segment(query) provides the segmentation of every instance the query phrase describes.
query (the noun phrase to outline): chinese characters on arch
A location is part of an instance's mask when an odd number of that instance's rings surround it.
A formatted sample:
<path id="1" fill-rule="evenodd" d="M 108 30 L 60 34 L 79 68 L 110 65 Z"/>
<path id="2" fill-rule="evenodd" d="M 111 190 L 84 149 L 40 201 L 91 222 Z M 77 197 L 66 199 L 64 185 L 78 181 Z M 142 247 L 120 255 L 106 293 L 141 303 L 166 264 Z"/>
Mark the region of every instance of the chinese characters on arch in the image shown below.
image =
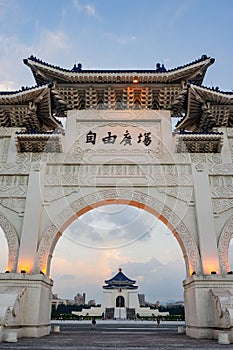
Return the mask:
<path id="1" fill-rule="evenodd" d="M 143 143 L 146 147 L 150 145 L 152 141 L 151 134 L 151 132 L 140 133 L 136 136 L 133 138 L 128 130 L 126 130 L 123 134 L 119 135 L 118 134 L 114 134 L 113 135 L 111 131 L 108 131 L 106 136 L 101 138 L 101 142 L 104 144 L 119 144 L 125 146 L 131 146 L 133 142 L 134 142 L 138 144 Z M 97 137 L 97 133 L 90 130 L 86 135 L 86 143 L 90 143 L 94 145 L 96 144 Z"/>

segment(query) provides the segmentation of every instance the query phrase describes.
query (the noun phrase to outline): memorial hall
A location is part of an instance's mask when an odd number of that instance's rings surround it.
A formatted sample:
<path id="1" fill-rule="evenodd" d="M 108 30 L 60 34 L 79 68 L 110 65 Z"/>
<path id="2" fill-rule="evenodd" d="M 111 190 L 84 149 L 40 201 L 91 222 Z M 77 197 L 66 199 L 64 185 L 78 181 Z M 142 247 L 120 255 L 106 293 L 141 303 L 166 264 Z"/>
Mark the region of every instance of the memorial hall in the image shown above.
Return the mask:
<path id="1" fill-rule="evenodd" d="M 103 302 L 100 307 L 91 307 L 91 309 L 84 309 L 81 311 L 72 311 L 72 314 L 79 316 L 101 317 L 105 319 L 110 319 L 123 320 L 127 319 L 136 320 L 137 317 L 155 317 L 159 316 L 161 317 L 169 315 L 169 312 L 161 312 L 157 309 L 150 309 L 150 307 L 141 307 L 139 302 L 139 298 L 137 292 L 138 286 L 135 285 L 136 281 L 129 278 L 123 273 L 121 268 L 119 268 L 119 272 L 114 276 L 108 280 L 105 280 L 106 285 L 103 286 Z"/>
<path id="2" fill-rule="evenodd" d="M 15 91 L 0 91 L 0 226 L 4 233 L 8 248 L 8 264 L 0 276 L 0 341 L 23 337 L 39 337 L 50 334 L 50 317 L 53 280 L 50 269 L 57 242 L 70 224 L 92 209 L 111 204 L 122 204 L 139 208 L 149 212 L 166 225 L 177 241 L 182 252 L 186 275 L 183 282 L 186 330 L 187 336 L 200 339 L 216 339 L 224 333 L 228 341 L 233 343 L 233 275 L 229 263 L 229 248 L 233 230 L 233 93 L 204 85 L 205 76 L 215 59 L 206 55 L 177 67 L 169 68 L 154 61 L 152 69 L 87 69 L 81 62 L 68 69 L 45 62 L 32 55 L 22 61 L 34 77 L 35 85 Z M 106 297 L 105 304 L 111 308 L 114 300 L 114 312 L 116 317 L 126 313 L 128 308 L 135 308 L 134 281 L 126 277 L 124 286 L 114 291 L 120 272 L 117 278 L 107 280 L 103 289 Z M 126 290 L 132 297 L 126 296 Z"/>

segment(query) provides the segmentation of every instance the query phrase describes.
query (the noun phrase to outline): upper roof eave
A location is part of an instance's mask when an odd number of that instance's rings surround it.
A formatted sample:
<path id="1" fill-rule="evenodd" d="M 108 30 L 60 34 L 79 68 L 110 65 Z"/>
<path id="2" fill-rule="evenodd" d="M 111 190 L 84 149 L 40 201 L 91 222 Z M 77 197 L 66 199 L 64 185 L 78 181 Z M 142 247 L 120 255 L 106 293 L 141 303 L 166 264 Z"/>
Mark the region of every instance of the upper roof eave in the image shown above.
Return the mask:
<path id="1" fill-rule="evenodd" d="M 28 88 L 28 87 L 22 89 L 17 91 L 1 91 L 0 94 L 0 104 L 21 104 L 21 103 L 30 101 L 34 99 L 38 99 L 36 98 L 41 95 L 42 92 L 50 92 L 50 84 L 47 83 L 42 85 Z"/>
<path id="2" fill-rule="evenodd" d="M 189 102 L 188 103 L 189 107 L 186 114 L 183 119 L 179 121 L 176 127 L 178 129 L 196 130 L 196 127 L 200 121 L 202 117 L 203 111 L 203 106 L 208 106 L 212 105 L 221 107 L 225 108 L 229 106 L 230 109 L 233 110 L 233 92 L 227 92 L 221 91 L 217 88 L 211 88 L 200 86 L 193 84 L 189 84 L 188 89 L 188 98 Z"/>
<path id="3" fill-rule="evenodd" d="M 34 102 L 37 107 L 35 112 L 37 115 L 37 117 L 44 121 L 45 125 L 49 127 L 56 128 L 54 127 L 61 128 L 60 122 L 56 119 L 51 110 L 51 84 L 46 83 L 42 85 L 29 88 L 24 88 L 20 90 L 14 91 L 0 92 L 0 109 L 7 109 L 11 108 L 10 106 L 14 105 L 21 106 L 19 105 L 34 106 L 32 105 Z M 26 127 L 26 125 L 22 125 L 22 127 Z"/>
<path id="4" fill-rule="evenodd" d="M 37 82 L 52 80 L 58 80 L 75 83 L 83 82 L 85 77 L 91 78 L 92 82 L 101 83 L 104 77 L 107 79 L 111 78 L 111 81 L 114 77 L 119 78 L 126 78 L 130 79 L 136 75 L 141 79 L 147 81 L 149 77 L 149 82 L 169 82 L 193 79 L 198 85 L 202 83 L 206 71 L 209 66 L 214 63 L 214 59 L 203 55 L 201 58 L 188 64 L 162 72 L 156 72 L 156 70 L 137 70 L 139 69 L 123 70 L 83 70 L 76 72 L 46 63 L 33 56 L 31 56 L 23 62 L 31 68 L 33 74 Z M 89 83 L 88 79 L 87 83 Z"/>

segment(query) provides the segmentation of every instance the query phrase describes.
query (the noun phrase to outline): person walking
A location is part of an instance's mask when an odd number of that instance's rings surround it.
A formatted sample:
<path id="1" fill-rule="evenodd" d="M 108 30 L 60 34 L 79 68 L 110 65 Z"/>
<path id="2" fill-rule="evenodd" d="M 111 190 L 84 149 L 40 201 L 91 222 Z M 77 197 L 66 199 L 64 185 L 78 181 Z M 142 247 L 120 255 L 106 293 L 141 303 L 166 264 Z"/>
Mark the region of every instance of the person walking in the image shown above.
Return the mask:
<path id="1" fill-rule="evenodd" d="M 160 324 L 161 318 L 159 314 L 157 317 L 157 327 L 160 327 Z"/>
<path id="2" fill-rule="evenodd" d="M 96 329 L 96 319 L 94 318 L 92 318 L 92 324 L 91 329 L 94 330 Z"/>

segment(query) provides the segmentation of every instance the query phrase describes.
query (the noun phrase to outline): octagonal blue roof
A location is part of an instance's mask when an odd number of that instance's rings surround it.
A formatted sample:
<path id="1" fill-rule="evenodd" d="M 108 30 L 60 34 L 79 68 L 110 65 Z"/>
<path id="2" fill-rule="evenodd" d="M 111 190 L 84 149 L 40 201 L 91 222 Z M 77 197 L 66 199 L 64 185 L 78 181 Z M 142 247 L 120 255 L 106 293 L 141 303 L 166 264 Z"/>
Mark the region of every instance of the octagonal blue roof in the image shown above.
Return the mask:
<path id="1" fill-rule="evenodd" d="M 124 274 L 123 273 L 121 268 L 119 268 L 119 271 L 115 276 L 108 280 L 104 280 L 107 285 L 103 286 L 104 289 L 120 289 L 118 288 L 127 289 L 136 289 L 139 287 L 134 285 L 137 282 L 134 280 L 132 280 L 129 278 Z"/>

